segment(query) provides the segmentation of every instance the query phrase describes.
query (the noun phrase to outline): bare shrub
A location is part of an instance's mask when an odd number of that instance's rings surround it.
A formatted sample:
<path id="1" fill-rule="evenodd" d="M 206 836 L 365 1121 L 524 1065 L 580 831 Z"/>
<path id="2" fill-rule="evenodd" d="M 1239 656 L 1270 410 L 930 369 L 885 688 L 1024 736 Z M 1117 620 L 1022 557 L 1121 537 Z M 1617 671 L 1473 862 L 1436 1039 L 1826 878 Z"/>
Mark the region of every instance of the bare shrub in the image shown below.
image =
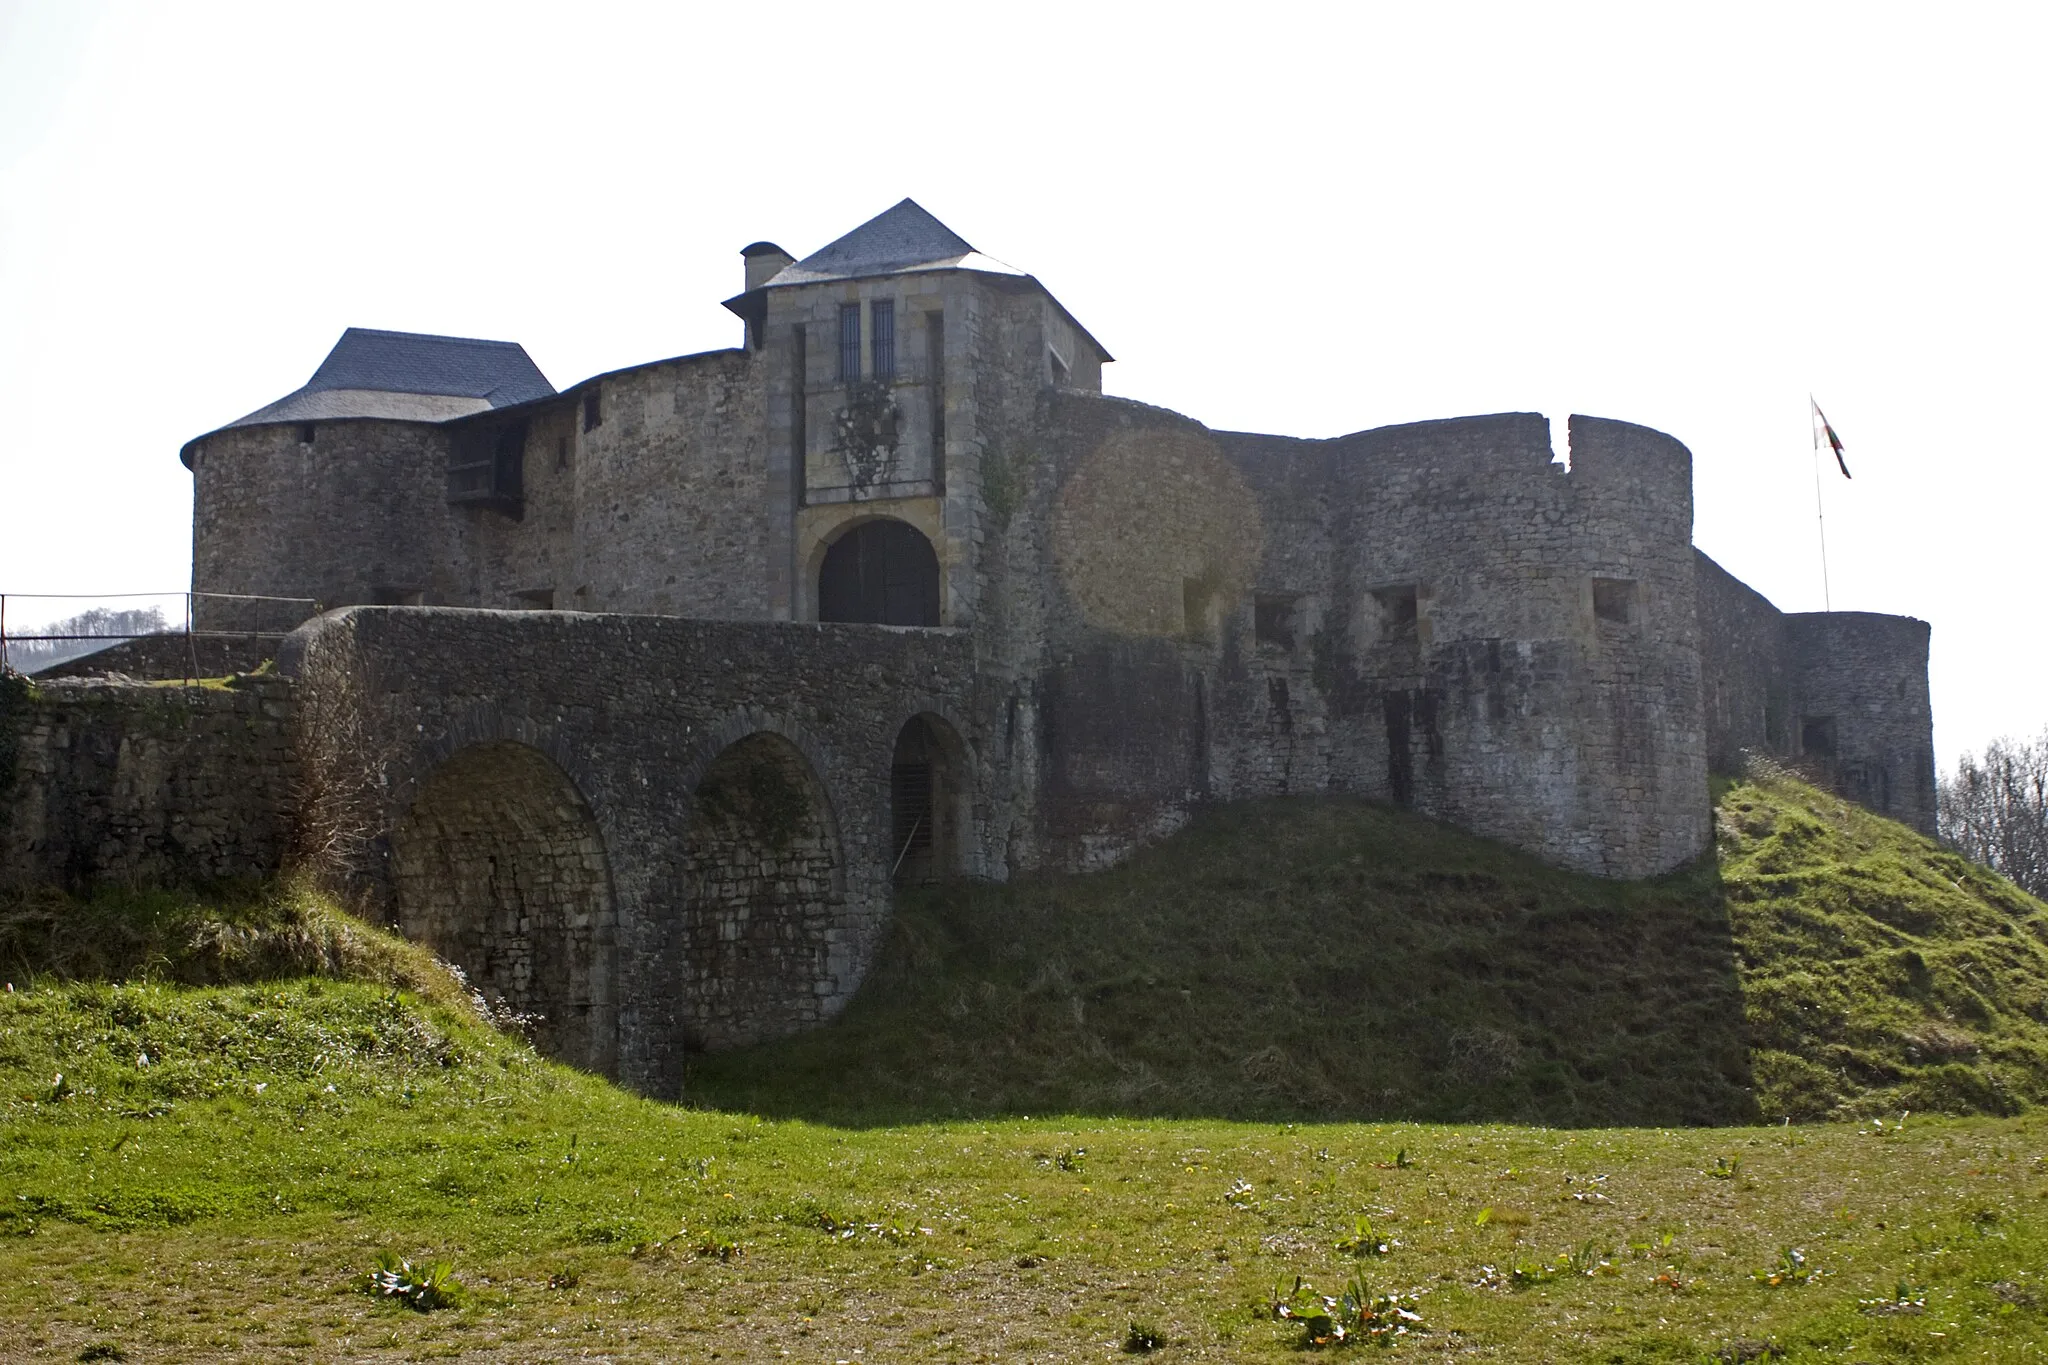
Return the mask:
<path id="1" fill-rule="evenodd" d="M 296 672 L 298 701 L 296 822 L 290 862 L 294 871 L 356 906 L 380 899 L 385 886 L 382 842 L 390 800 L 389 785 L 400 755 L 387 726 L 377 725 L 373 699 L 377 697 L 358 654 L 329 631 L 312 637 Z"/>

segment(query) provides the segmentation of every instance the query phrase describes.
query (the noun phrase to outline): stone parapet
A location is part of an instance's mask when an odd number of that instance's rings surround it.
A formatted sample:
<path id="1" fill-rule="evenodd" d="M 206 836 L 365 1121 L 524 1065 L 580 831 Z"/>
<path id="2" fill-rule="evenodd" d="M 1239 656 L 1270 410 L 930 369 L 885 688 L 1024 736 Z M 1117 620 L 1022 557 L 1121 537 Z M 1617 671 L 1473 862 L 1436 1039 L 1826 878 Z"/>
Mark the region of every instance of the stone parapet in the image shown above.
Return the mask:
<path id="1" fill-rule="evenodd" d="M 278 872 L 289 850 L 298 772 L 294 741 L 295 689 L 281 677 L 244 677 L 225 685 L 167 686 L 100 680 L 29 682 L 11 676 L 0 680 L 0 878 L 15 883 L 57 884 L 81 893 L 103 884 L 163 886 L 262 878 Z"/>

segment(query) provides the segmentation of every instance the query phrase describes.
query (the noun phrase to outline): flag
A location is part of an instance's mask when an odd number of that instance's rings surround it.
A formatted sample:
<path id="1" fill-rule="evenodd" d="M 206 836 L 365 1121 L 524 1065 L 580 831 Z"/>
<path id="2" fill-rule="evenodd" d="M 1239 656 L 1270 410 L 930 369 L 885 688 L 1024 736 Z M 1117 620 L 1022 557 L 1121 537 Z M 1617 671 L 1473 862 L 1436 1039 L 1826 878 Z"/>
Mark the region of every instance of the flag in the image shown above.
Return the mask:
<path id="1" fill-rule="evenodd" d="M 1819 448 L 1820 440 L 1823 434 L 1836 459 L 1841 472 L 1845 478 L 1852 478 L 1846 466 L 1843 443 L 1816 403 L 1810 397 L 1813 419 L 1818 424 L 1815 430 L 1815 449 Z"/>

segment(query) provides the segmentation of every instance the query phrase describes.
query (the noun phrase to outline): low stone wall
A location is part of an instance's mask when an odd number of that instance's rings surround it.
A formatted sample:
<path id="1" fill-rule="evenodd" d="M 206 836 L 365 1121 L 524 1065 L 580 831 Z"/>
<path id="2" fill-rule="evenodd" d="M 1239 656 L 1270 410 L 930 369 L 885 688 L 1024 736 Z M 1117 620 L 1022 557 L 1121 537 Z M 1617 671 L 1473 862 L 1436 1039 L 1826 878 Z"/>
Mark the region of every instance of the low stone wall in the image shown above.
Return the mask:
<path id="1" fill-rule="evenodd" d="M 224 677 L 257 669 L 264 660 L 274 658 L 283 635 L 186 635 L 180 632 L 133 638 L 33 671 L 37 679 L 100 677 L 117 674 L 130 679 L 161 681 Z"/>
<path id="2" fill-rule="evenodd" d="M 279 869 L 287 848 L 297 775 L 292 730 L 293 688 L 284 678 L 240 678 L 231 686 L 164 686 L 101 680 L 34 681 L 0 677 L 0 883 L 56 884 L 80 892 L 98 884 L 185 885 L 270 875 Z"/>

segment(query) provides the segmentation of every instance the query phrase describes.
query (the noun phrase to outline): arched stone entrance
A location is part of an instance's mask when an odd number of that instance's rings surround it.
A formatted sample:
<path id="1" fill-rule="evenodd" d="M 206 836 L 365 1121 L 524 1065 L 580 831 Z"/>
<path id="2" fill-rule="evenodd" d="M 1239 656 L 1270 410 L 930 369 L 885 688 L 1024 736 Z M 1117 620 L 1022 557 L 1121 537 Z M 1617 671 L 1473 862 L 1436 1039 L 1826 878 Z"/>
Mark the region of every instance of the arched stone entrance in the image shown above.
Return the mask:
<path id="1" fill-rule="evenodd" d="M 892 757 L 890 782 L 891 876 L 898 885 L 931 881 L 962 873 L 968 817 L 965 747 L 951 725 L 938 715 L 923 713 L 912 717 L 897 734 Z"/>
<path id="2" fill-rule="evenodd" d="M 785 737 L 765 730 L 742 738 L 717 754 L 697 786 L 685 838 L 681 1021 L 688 1046 L 709 1049 L 738 1046 L 792 1032 L 824 1020 L 827 1002 L 840 994 L 839 919 L 845 897 L 840 842 L 822 786 L 803 754 Z"/>
<path id="3" fill-rule="evenodd" d="M 935 549 L 922 532 L 905 522 L 884 518 L 857 523 L 827 548 L 820 571 L 817 596 L 819 621 L 870 623 L 904 626 L 940 626 L 940 567 Z"/>
<path id="4" fill-rule="evenodd" d="M 538 1015 L 533 1038 L 541 1051 L 563 1062 L 605 1074 L 617 1074 L 617 1018 L 612 992 L 613 893 L 606 851 L 594 818 L 568 775 L 544 754 L 523 744 L 495 740 L 466 747 L 443 762 L 421 784 L 413 804 L 392 831 L 392 872 L 402 931 L 462 968 L 473 987 L 523 1013 Z"/>

